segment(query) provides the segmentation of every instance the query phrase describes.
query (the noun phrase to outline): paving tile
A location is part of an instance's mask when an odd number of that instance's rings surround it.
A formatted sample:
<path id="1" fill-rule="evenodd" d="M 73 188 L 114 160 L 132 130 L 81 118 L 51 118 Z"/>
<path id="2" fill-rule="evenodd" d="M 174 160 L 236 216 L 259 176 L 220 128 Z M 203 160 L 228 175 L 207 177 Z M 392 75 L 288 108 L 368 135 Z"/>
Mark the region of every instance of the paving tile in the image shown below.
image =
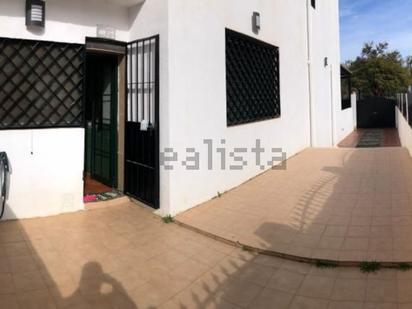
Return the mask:
<path id="1" fill-rule="evenodd" d="M 366 289 L 367 283 L 366 279 L 358 279 L 338 278 L 335 283 L 332 294 L 331 299 L 335 300 L 348 301 L 364 301 L 366 297 Z"/>
<path id="2" fill-rule="evenodd" d="M 18 273 L 13 274 L 13 282 L 17 292 L 25 292 L 29 291 L 45 289 L 46 285 L 44 280 L 40 272 L 38 271 L 34 271 L 30 272 Z"/>
<path id="3" fill-rule="evenodd" d="M 328 302 L 327 300 L 312 298 L 300 296 L 296 296 L 298 297 L 295 297 L 290 308 L 293 309 L 326 309 L 328 306 Z"/>
<path id="4" fill-rule="evenodd" d="M 18 302 L 21 308 L 30 309 L 40 308 L 45 309 L 53 309 L 57 308 L 56 304 L 48 290 L 38 290 L 36 291 L 32 291 L 21 293 L 17 295 Z"/>
<path id="5" fill-rule="evenodd" d="M 263 309 L 271 309 L 269 308 L 278 309 L 283 309 L 289 308 L 291 302 L 294 296 L 294 295 L 289 293 L 276 290 L 268 288 L 265 288 L 250 305 L 250 308 Z"/>
<path id="6" fill-rule="evenodd" d="M 2 273 L 4 274 L 0 274 L 0 295 L 9 294 L 11 294 L 15 292 L 14 284 L 13 283 L 12 275 L 7 273 Z"/>
<path id="7" fill-rule="evenodd" d="M 372 279 L 368 278 L 367 285 L 366 300 L 370 302 L 398 302 L 398 295 L 397 280 L 391 279 Z"/>
<path id="8" fill-rule="evenodd" d="M 364 305 L 364 309 L 398 309 L 402 308 L 403 304 L 398 304 L 397 302 L 393 303 L 386 303 L 378 302 L 380 303 L 374 302 L 366 302 Z"/>
<path id="9" fill-rule="evenodd" d="M 328 309 L 364 309 L 364 302 L 348 301 L 331 301 L 329 304 Z"/>
<path id="10" fill-rule="evenodd" d="M 199 235 L 175 225 L 165 225 L 142 208 L 125 206 L 102 210 L 22 221 L 20 226 L 7 227 L 1 222 L 0 227 L 10 238 L 0 237 L 0 308 L 46 308 L 136 308 L 156 307 L 163 308 L 231 308 L 246 307 L 257 308 L 357 308 L 364 304 L 363 308 L 398 308 L 406 308 L 412 304 L 412 273 L 385 269 L 373 274 L 362 274 L 358 268 L 321 269 L 314 266 L 248 252 Z M 412 248 L 409 244 L 411 229 L 405 225 L 409 211 L 404 194 L 376 194 L 371 192 L 357 192 L 349 186 L 340 185 L 340 192 L 333 192 L 333 184 L 327 185 L 316 194 L 313 201 L 306 203 L 306 193 L 313 190 L 313 183 L 330 172 L 320 170 L 328 161 L 333 166 L 343 161 L 327 154 L 315 164 L 319 170 L 313 171 L 311 166 L 306 167 L 305 175 L 301 174 L 301 167 L 290 167 L 296 171 L 286 181 L 282 190 L 273 185 L 277 173 L 270 173 L 247 193 L 214 201 L 216 210 L 207 210 L 203 218 L 203 205 L 192 219 L 202 216 L 203 225 L 216 218 L 214 211 L 223 216 L 237 214 L 228 222 L 237 229 L 228 234 L 241 230 L 242 224 L 250 235 L 246 239 L 273 249 L 282 248 L 291 252 L 346 260 L 360 260 L 392 257 L 401 260 L 412 256 Z M 382 219 L 389 214 L 383 206 L 396 197 L 397 209 L 390 222 L 399 226 L 384 225 L 388 220 Z M 255 189 L 261 197 L 251 213 L 249 205 L 244 203 Z M 93 269 L 86 267 L 90 262 L 101 266 Z M 259 217 L 260 208 L 270 215 Z M 355 172 L 364 162 L 351 166 Z M 229 200 L 227 207 L 221 207 L 220 202 Z M 272 204 L 274 198 L 282 207 Z M 326 222 L 337 224 L 325 226 Z"/>
<path id="11" fill-rule="evenodd" d="M 256 297 L 263 291 L 263 287 L 246 280 L 242 280 L 233 279 L 235 280 L 230 280 L 226 282 L 222 287 L 222 297 L 228 301 L 234 304 L 238 305 L 242 307 L 249 306 Z"/>
<path id="12" fill-rule="evenodd" d="M 321 276 L 313 275 L 306 276 L 299 289 L 297 293 L 298 295 L 318 298 L 329 299 L 334 285 L 335 279 L 330 277 Z"/>
<path id="13" fill-rule="evenodd" d="M 289 292 L 296 292 L 304 279 L 305 275 L 283 269 L 278 269 L 280 270 L 277 270 L 269 281 L 267 285 L 268 287 L 282 291 Z"/>
<path id="14" fill-rule="evenodd" d="M 411 294 L 412 288 L 412 279 L 406 279 L 404 280 L 399 280 L 398 283 L 398 292 L 399 302 L 401 303 L 405 303 L 409 302 L 412 303 L 412 292 Z"/>
<path id="15" fill-rule="evenodd" d="M 10 259 L 9 258 L 10 264 L 10 268 L 13 273 L 17 273 L 34 271 L 38 269 L 38 267 L 35 261 L 32 256 L 20 256 L 18 257 L 14 257 Z"/>
<path id="16" fill-rule="evenodd" d="M 341 249 L 342 246 L 344 241 L 344 237 L 335 237 L 323 236 L 320 241 L 318 245 L 318 248 L 323 249 L 337 250 Z"/>
<path id="17" fill-rule="evenodd" d="M 10 294 L 6 295 L 2 294 L 0 298 L 0 308 L 9 309 L 19 309 L 19 304 L 18 306 L 17 298 L 15 294 Z"/>

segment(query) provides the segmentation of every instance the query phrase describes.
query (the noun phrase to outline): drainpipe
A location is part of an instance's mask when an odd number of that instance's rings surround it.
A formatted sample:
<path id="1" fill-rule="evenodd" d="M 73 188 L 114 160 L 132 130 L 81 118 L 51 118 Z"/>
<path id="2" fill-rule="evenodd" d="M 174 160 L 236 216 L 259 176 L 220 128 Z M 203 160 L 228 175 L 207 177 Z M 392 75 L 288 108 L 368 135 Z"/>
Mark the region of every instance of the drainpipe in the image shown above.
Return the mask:
<path id="1" fill-rule="evenodd" d="M 330 83 L 331 101 L 331 133 L 332 147 L 336 146 L 335 145 L 335 117 L 334 102 L 334 98 L 333 79 L 333 66 L 331 63 L 330 68 Z"/>
<path id="2" fill-rule="evenodd" d="M 312 56 L 311 49 L 311 38 L 310 31 L 311 33 L 310 24 L 310 11 L 311 7 L 310 0 L 306 0 L 306 18 L 307 26 L 306 24 L 307 40 L 307 55 L 308 77 L 308 89 L 309 115 L 310 137 L 310 146 L 313 147 L 314 143 L 314 138 L 313 125 L 314 121 L 313 116 L 313 100 L 312 95 L 313 91 L 312 86 L 312 75 L 311 60 Z"/>

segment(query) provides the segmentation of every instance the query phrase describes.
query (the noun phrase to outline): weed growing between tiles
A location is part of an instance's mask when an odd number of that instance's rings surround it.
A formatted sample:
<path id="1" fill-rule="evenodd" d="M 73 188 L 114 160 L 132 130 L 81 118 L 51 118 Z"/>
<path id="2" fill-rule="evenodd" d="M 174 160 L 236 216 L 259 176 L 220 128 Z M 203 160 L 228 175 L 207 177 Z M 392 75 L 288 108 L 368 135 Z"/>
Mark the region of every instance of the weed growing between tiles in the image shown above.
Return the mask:
<path id="1" fill-rule="evenodd" d="M 315 267 L 322 268 L 334 268 L 338 267 L 338 264 L 336 263 L 324 261 L 318 261 L 320 260 L 316 261 L 315 265 L 317 266 Z"/>
<path id="2" fill-rule="evenodd" d="M 164 223 L 168 224 L 174 222 L 174 218 L 169 214 L 170 215 L 163 216 L 162 219 Z"/>
<path id="3" fill-rule="evenodd" d="M 361 262 L 360 267 L 361 271 L 365 273 L 372 273 L 376 272 L 381 269 L 381 263 L 380 263 L 376 261 L 363 261 L 365 262 Z"/>
<path id="4" fill-rule="evenodd" d="M 411 269 L 412 267 L 412 265 L 407 263 L 399 263 L 397 268 L 402 271 L 407 271 Z"/>

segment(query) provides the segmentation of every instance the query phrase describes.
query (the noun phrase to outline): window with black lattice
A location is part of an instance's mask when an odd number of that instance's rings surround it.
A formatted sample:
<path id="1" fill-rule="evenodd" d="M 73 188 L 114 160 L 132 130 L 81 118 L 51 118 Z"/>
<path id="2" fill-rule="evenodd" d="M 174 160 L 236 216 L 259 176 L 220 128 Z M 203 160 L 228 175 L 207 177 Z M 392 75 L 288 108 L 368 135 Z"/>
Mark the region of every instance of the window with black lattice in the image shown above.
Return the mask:
<path id="1" fill-rule="evenodd" d="M 232 126 L 275 118 L 280 117 L 281 113 L 280 100 L 279 69 L 279 51 L 278 47 L 272 45 L 240 33 L 226 29 L 226 85 L 227 107 L 227 125 Z"/>
<path id="2" fill-rule="evenodd" d="M 83 125 L 84 69 L 84 45 L 18 39 L 0 38 L 0 129 L 38 128 L 59 127 L 79 127 Z"/>

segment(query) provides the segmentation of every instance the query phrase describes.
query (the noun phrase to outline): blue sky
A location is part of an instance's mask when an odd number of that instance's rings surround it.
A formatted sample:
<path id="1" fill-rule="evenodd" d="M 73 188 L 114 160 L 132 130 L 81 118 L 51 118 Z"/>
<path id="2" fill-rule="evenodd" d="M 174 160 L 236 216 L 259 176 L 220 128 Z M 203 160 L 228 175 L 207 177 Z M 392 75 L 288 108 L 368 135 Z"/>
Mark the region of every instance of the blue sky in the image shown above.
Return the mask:
<path id="1" fill-rule="evenodd" d="M 369 41 L 373 41 L 377 42 L 384 41 L 388 41 L 390 49 L 396 49 L 400 51 L 404 57 L 412 54 L 412 0 L 340 0 L 341 38 L 341 57 L 342 62 L 355 58 L 359 55 L 364 42 Z"/>

